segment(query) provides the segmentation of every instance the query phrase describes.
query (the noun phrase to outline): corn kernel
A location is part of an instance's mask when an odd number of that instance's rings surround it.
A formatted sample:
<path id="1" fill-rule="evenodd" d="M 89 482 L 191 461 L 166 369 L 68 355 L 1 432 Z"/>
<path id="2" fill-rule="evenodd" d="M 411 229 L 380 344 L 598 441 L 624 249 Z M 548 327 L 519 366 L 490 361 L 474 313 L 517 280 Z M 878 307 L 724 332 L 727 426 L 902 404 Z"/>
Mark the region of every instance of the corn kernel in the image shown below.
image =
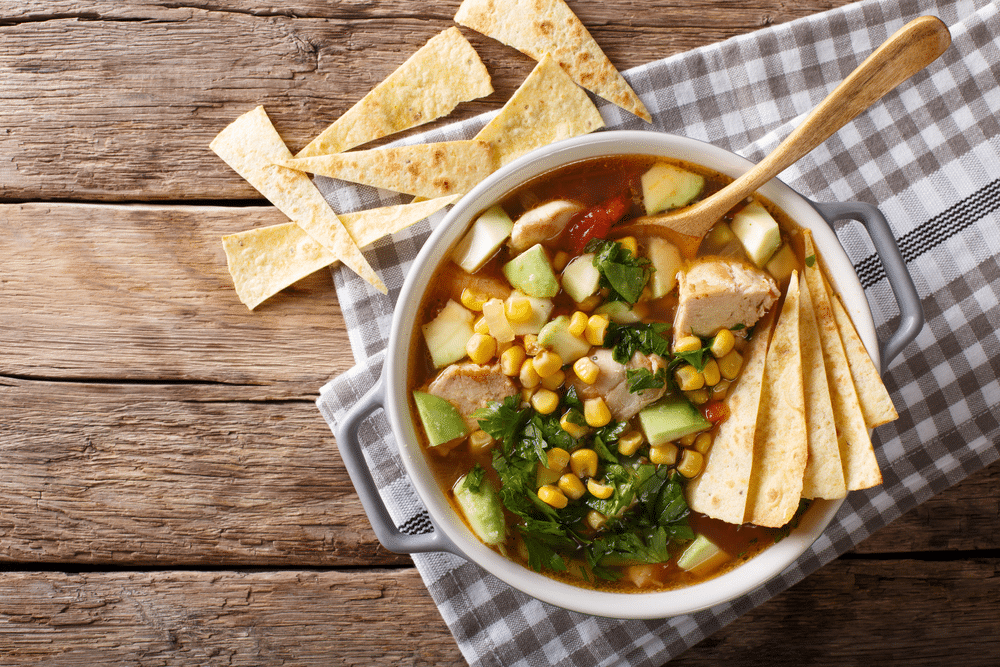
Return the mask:
<path id="1" fill-rule="evenodd" d="M 570 255 L 564 251 L 558 251 L 553 258 L 552 264 L 554 271 L 561 272 L 567 265 L 570 259 Z"/>
<path id="2" fill-rule="evenodd" d="M 466 351 L 471 361 L 476 364 L 485 364 L 495 356 L 497 346 L 495 339 L 488 334 L 475 333 L 469 340 L 466 345 Z"/>
<path id="3" fill-rule="evenodd" d="M 520 323 L 528 321 L 532 315 L 532 306 L 530 301 L 525 295 L 515 292 L 505 303 L 506 315 L 509 322 L 516 323 Z"/>
<path id="4" fill-rule="evenodd" d="M 676 340 L 673 347 L 673 351 L 675 354 L 685 352 L 689 352 L 698 350 L 702 348 L 702 342 L 699 337 L 692 335 L 686 335 L 688 336 L 683 336 Z"/>
<path id="5" fill-rule="evenodd" d="M 477 312 L 481 312 L 485 302 L 489 300 L 490 296 L 480 290 L 471 287 L 467 287 L 463 291 L 460 298 L 462 305 L 469 309 Z"/>
<path id="6" fill-rule="evenodd" d="M 554 485 L 544 485 L 538 489 L 537 494 L 542 501 L 556 509 L 564 509 L 568 503 L 567 497 L 559 488 Z"/>
<path id="7" fill-rule="evenodd" d="M 697 433 L 690 433 L 681 437 L 677 442 L 682 447 L 688 447 L 693 445 L 697 436 Z"/>
<path id="8" fill-rule="evenodd" d="M 576 304 L 579 309 L 584 312 L 589 312 L 595 309 L 601 303 L 603 299 L 600 294 L 594 294 L 581 301 Z"/>
<path id="9" fill-rule="evenodd" d="M 609 318 L 604 315 L 592 315 L 588 320 L 587 326 L 585 330 L 585 335 L 586 341 L 592 345 L 602 345 L 609 325 Z"/>
<path id="10" fill-rule="evenodd" d="M 572 335 L 578 337 L 582 337 L 585 332 L 588 320 L 588 316 L 584 312 L 577 310 L 571 315 L 567 330 Z"/>
<path id="11" fill-rule="evenodd" d="M 632 255 L 638 257 L 638 240 L 633 236 L 626 236 L 618 240 L 622 248 L 632 253 Z"/>
<path id="12" fill-rule="evenodd" d="M 533 360 L 529 358 L 522 363 L 519 375 L 519 379 L 521 384 L 524 388 L 533 389 L 540 384 L 541 378 L 535 370 L 533 364 Z"/>
<path id="13" fill-rule="evenodd" d="M 705 455 L 711 447 L 713 441 L 712 434 L 704 432 L 697 435 L 693 444 L 696 451 L 703 455 Z"/>
<path id="14" fill-rule="evenodd" d="M 698 475 L 702 469 L 704 458 L 702 454 L 693 449 L 686 449 L 683 453 L 680 463 L 677 468 L 678 472 L 686 478 L 690 479 Z"/>
<path id="15" fill-rule="evenodd" d="M 721 329 L 714 337 L 710 346 L 710 351 L 715 358 L 719 359 L 727 355 L 733 349 L 735 342 L 735 338 L 731 330 L 727 329 Z"/>
<path id="16" fill-rule="evenodd" d="M 528 334 L 523 337 L 524 348 L 527 356 L 534 356 L 543 349 L 538 342 L 536 334 Z"/>
<path id="17" fill-rule="evenodd" d="M 691 391 L 699 389 L 703 387 L 705 383 L 705 379 L 703 375 L 695 369 L 693 365 L 686 364 L 676 369 L 674 373 L 678 387 L 683 391 Z"/>
<path id="18" fill-rule="evenodd" d="M 526 358 L 524 349 L 521 346 L 515 345 L 503 352 L 500 356 L 500 360 L 501 370 L 504 375 L 512 377 L 518 375 Z"/>
<path id="19" fill-rule="evenodd" d="M 574 362 L 573 367 L 574 372 L 580 380 L 587 384 L 594 384 L 599 376 L 600 368 L 593 360 L 588 357 L 581 357 Z"/>
<path id="20" fill-rule="evenodd" d="M 571 459 L 571 454 L 563 448 L 555 447 L 546 451 L 547 461 L 547 468 L 557 472 L 562 471 L 569 463 Z"/>
<path id="21" fill-rule="evenodd" d="M 587 484 L 587 490 L 594 496 L 600 499 L 608 499 L 614 492 L 614 487 L 611 485 L 607 485 L 592 479 L 588 479 Z"/>
<path id="22" fill-rule="evenodd" d="M 491 435 L 480 429 L 473 432 L 469 437 L 469 445 L 470 449 L 473 454 L 481 454 L 491 449 L 495 442 Z"/>
<path id="23" fill-rule="evenodd" d="M 604 426 L 611 422 L 612 417 L 609 408 L 602 397 L 595 397 L 597 398 L 587 399 L 584 403 L 584 414 L 585 420 L 589 426 L 596 428 Z"/>
<path id="24" fill-rule="evenodd" d="M 581 478 L 588 478 L 596 475 L 598 462 L 598 457 L 595 450 L 587 448 L 582 448 L 572 452 L 570 460 L 570 467 L 573 473 Z"/>
<path id="25" fill-rule="evenodd" d="M 553 374 L 547 377 L 543 378 L 541 384 L 546 389 L 554 391 L 560 388 L 565 383 L 566 374 L 561 368 Z"/>
<path id="26" fill-rule="evenodd" d="M 721 374 L 718 363 L 714 358 L 709 358 L 705 363 L 702 372 L 706 385 L 710 387 L 715 385 L 721 381 Z"/>
<path id="27" fill-rule="evenodd" d="M 722 380 L 712 387 L 710 392 L 711 400 L 718 401 L 724 400 L 732 383 L 727 380 Z"/>
<path id="28" fill-rule="evenodd" d="M 582 438 L 589 430 L 585 424 L 578 424 L 575 420 L 583 421 L 579 412 L 575 410 L 568 410 L 560 419 L 560 427 L 574 438 Z"/>
<path id="29" fill-rule="evenodd" d="M 563 364 L 562 359 L 556 352 L 544 349 L 534 357 L 533 364 L 535 370 L 542 379 L 549 377 L 561 368 Z"/>
<path id="30" fill-rule="evenodd" d="M 568 473 L 561 476 L 557 483 L 558 488 L 570 499 L 577 500 L 583 496 L 586 490 L 580 478 L 572 474 Z"/>
<path id="31" fill-rule="evenodd" d="M 710 390 L 705 388 L 684 392 L 688 400 L 694 405 L 698 406 L 703 405 L 709 401 L 710 395 Z"/>
<path id="32" fill-rule="evenodd" d="M 618 445 L 618 452 L 625 456 L 631 456 L 636 453 L 645 440 L 642 431 L 631 431 L 619 438 Z"/>
<path id="33" fill-rule="evenodd" d="M 498 357 L 504 353 L 507 350 L 514 346 L 515 343 L 512 341 L 507 341 L 505 342 L 497 342 L 497 355 Z"/>
<path id="34" fill-rule="evenodd" d="M 649 448 L 649 458 L 652 463 L 659 465 L 672 465 L 677 461 L 678 448 L 673 443 L 669 443 Z"/>
<path id="35" fill-rule="evenodd" d="M 590 528 L 596 531 L 601 530 L 604 526 L 608 518 L 603 514 L 595 510 L 590 510 L 585 517 L 585 521 Z"/>
<path id="36" fill-rule="evenodd" d="M 490 333 L 489 327 L 486 321 L 486 317 L 480 317 L 474 324 L 473 328 L 475 332 L 480 334 L 487 335 Z"/>
<path id="37" fill-rule="evenodd" d="M 721 376 L 727 380 L 735 380 L 738 376 L 742 368 L 743 362 L 742 356 L 734 349 L 718 360 Z"/>
<path id="38" fill-rule="evenodd" d="M 532 395 L 531 400 L 532 407 L 538 412 L 545 415 L 553 413 L 559 405 L 559 396 L 555 392 L 545 388 L 541 388 Z"/>
<path id="39" fill-rule="evenodd" d="M 522 403 L 522 407 L 526 407 L 530 406 L 530 402 L 535 390 L 534 388 L 529 388 L 525 387 L 521 389 Z"/>

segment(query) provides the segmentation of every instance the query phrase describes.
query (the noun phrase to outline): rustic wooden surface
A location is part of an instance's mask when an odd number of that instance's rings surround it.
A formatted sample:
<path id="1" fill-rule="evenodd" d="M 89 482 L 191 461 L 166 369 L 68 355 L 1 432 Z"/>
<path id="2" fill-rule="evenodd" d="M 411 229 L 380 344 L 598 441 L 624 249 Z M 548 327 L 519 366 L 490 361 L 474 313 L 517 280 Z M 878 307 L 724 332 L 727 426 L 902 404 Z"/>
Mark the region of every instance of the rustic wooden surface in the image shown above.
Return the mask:
<path id="1" fill-rule="evenodd" d="M 459 2 L 301 0 L 266 4 L 237 0 L 88 2 L 9 0 L 0 7 L 0 422 L 0 665 L 173 664 L 459 665 L 466 664 L 408 557 L 388 553 L 377 544 L 315 403 L 318 387 L 353 365 L 331 279 L 320 271 L 250 314 L 234 297 L 218 236 L 284 220 L 206 148 L 212 136 L 239 114 L 262 102 L 293 149 L 300 147 L 435 33 L 449 25 Z M 993 465 L 933 498 L 869 538 L 858 548 L 689 650 L 672 665 L 736 665 L 993 665 L 1000 650 L 1000 468 Z M 574 0 L 570 2 L 615 63 L 623 68 L 847 3 L 821 0 Z M 495 95 L 461 106 L 450 121 L 499 107 L 532 67 L 527 58 L 465 30 L 494 76 Z"/>

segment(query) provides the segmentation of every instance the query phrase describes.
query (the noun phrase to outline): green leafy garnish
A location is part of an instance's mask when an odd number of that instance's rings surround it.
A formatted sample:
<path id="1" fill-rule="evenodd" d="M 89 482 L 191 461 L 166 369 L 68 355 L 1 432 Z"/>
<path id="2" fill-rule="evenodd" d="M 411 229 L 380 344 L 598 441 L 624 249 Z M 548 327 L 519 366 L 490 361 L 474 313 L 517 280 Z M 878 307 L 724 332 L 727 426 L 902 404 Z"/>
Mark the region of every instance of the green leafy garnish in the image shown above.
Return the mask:
<path id="1" fill-rule="evenodd" d="M 481 487 L 486 471 L 479 463 L 476 463 L 466 476 L 465 485 L 473 492 L 478 492 Z"/>
<path id="2" fill-rule="evenodd" d="M 620 242 L 593 238 L 585 247 L 585 252 L 595 253 L 593 264 L 598 270 L 601 276 L 600 285 L 609 289 L 608 301 L 623 301 L 633 306 L 638 300 L 653 271 L 651 263 L 648 259 L 634 256 L 631 251 L 623 248 Z"/>
<path id="3" fill-rule="evenodd" d="M 477 420 L 480 428 L 502 444 L 506 451 L 513 446 L 515 439 L 531 416 L 531 410 L 527 408 L 522 409 L 518 407 L 520 395 L 516 394 L 507 397 L 502 403 L 494 401 L 490 402 L 487 407 L 475 411 L 472 416 Z"/>
<path id="4" fill-rule="evenodd" d="M 704 368 L 710 353 L 710 344 L 696 350 L 674 353 L 675 358 L 692 365 L 698 372 L 702 372 Z"/>
<path id="5" fill-rule="evenodd" d="M 613 349 L 612 357 L 617 363 L 626 364 L 632 358 L 633 354 L 637 351 L 647 355 L 654 354 L 665 356 L 669 351 L 669 340 L 662 335 L 671 327 L 668 323 L 657 322 L 626 324 L 620 324 L 610 323 L 605 336 L 604 347 Z"/>
<path id="6" fill-rule="evenodd" d="M 817 255 L 813 254 L 805 258 L 805 263 L 807 267 L 812 268 L 815 264 L 816 260 L 816 256 Z"/>
<path id="7" fill-rule="evenodd" d="M 657 389 L 666 386 L 666 368 L 660 367 L 655 373 L 646 368 L 626 369 L 626 380 L 628 389 L 630 393 L 637 394 L 649 389 Z"/>

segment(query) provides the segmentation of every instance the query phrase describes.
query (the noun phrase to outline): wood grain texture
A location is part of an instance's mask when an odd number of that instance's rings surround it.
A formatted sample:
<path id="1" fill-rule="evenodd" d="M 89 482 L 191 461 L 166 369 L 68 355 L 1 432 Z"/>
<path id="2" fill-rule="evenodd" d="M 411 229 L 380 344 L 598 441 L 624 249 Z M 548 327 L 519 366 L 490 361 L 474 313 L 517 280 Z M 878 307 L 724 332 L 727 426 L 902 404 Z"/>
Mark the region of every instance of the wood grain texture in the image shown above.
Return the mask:
<path id="1" fill-rule="evenodd" d="M 264 6 L 249 2 L 192 2 L 180 7 L 171 2 L 51 2 L 11 0 L 0 13 L 0 199 L 133 200 L 202 200 L 256 198 L 257 194 L 207 149 L 210 139 L 241 113 L 262 103 L 293 152 L 304 145 L 393 70 L 431 36 L 450 26 L 460 0 L 428 4 L 395 0 L 383 2 L 274 2 Z M 572 6 L 616 66 L 622 70 L 736 35 L 845 4 L 846 0 L 801 0 L 793 4 L 774 0 L 742 0 L 730 3 L 626 0 L 612 3 L 579 0 Z M 483 36 L 464 30 L 493 75 L 495 94 L 463 105 L 442 124 L 501 107 L 531 69 L 532 60 Z"/>

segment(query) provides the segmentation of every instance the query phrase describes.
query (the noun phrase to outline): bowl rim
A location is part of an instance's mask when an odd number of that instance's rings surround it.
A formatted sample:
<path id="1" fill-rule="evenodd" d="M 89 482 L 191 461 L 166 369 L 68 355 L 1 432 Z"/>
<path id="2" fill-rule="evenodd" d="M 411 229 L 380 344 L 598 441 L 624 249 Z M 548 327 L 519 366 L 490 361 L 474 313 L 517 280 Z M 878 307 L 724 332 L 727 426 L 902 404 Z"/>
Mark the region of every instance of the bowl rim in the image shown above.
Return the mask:
<path id="1" fill-rule="evenodd" d="M 403 465 L 436 530 L 441 531 L 461 555 L 513 587 L 544 602 L 580 613 L 623 619 L 665 618 L 699 611 L 753 592 L 788 568 L 821 536 L 845 500 L 816 500 L 788 536 L 747 561 L 714 578 L 682 588 L 644 593 L 626 593 L 585 589 L 536 572 L 498 554 L 477 539 L 448 502 L 429 469 L 411 415 L 407 385 L 407 368 L 410 347 L 416 334 L 415 315 L 432 274 L 477 214 L 528 180 L 574 161 L 617 155 L 651 155 L 682 159 L 736 178 L 754 164 L 722 147 L 682 136 L 654 131 L 604 131 L 559 142 L 529 153 L 492 174 L 458 202 L 431 235 L 413 263 L 402 288 L 393 317 L 383 377 L 385 388 L 384 408 L 397 442 Z M 877 366 L 878 347 L 871 311 L 852 264 L 832 228 L 807 199 L 776 178 L 757 190 L 803 227 L 809 228 L 829 270 L 834 289 L 840 294 Z"/>

